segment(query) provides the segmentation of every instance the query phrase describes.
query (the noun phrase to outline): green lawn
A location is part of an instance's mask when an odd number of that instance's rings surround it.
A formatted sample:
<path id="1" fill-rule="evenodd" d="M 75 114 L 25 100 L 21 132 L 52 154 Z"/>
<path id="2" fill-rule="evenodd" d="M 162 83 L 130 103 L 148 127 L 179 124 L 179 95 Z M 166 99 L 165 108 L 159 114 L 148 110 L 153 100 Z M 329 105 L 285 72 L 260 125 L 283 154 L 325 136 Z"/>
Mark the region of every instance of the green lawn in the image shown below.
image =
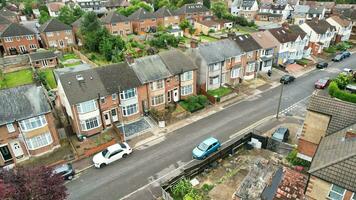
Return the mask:
<path id="1" fill-rule="evenodd" d="M 0 80 L 0 89 L 2 89 L 14 87 L 22 85 L 29 84 L 33 82 L 33 73 L 31 69 L 24 69 L 26 70 L 15 71 L 17 72 L 5 73 L 4 75 L 4 79 Z"/>
<path id="2" fill-rule="evenodd" d="M 208 90 L 208 92 L 207 93 L 212 96 L 217 97 L 221 97 L 231 93 L 232 91 L 232 89 L 223 87 L 220 87 L 220 88 L 213 90 Z"/>
<path id="3" fill-rule="evenodd" d="M 210 42 L 211 42 L 219 40 L 217 39 L 216 38 L 204 35 L 200 36 L 200 39 L 205 41 Z"/>
<path id="4" fill-rule="evenodd" d="M 238 32 L 239 32 L 243 34 L 248 34 L 253 32 L 257 32 L 259 30 L 253 27 L 252 27 L 237 25 L 234 27 L 237 31 Z"/>
<path id="5" fill-rule="evenodd" d="M 40 71 L 43 71 L 45 74 L 46 81 L 51 89 L 53 89 L 57 87 L 53 72 L 53 70 L 51 69 L 47 69 L 43 70 Z"/>
<path id="6" fill-rule="evenodd" d="M 82 64 L 82 62 L 80 61 L 75 61 L 77 62 L 63 64 L 63 66 L 68 67 L 70 67 Z"/>
<path id="7" fill-rule="evenodd" d="M 68 54 L 64 54 L 63 57 L 64 62 L 65 60 L 74 59 L 79 59 L 79 58 L 76 54 L 72 53 L 66 53 Z"/>
<path id="8" fill-rule="evenodd" d="M 112 63 L 107 61 L 106 60 L 103 55 L 96 53 L 90 52 L 92 53 L 88 53 L 86 54 L 87 58 L 88 58 L 99 66 L 102 66 L 107 65 Z"/>

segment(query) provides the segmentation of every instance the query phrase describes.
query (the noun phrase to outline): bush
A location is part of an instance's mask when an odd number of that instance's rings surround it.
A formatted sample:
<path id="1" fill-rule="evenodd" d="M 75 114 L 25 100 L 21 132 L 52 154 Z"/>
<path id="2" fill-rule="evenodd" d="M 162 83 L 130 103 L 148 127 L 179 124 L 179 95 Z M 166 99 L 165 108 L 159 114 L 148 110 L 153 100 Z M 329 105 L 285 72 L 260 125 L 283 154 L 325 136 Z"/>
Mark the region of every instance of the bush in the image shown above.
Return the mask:
<path id="1" fill-rule="evenodd" d="M 290 162 L 292 165 L 297 166 L 309 167 L 311 163 L 308 161 L 301 159 L 297 157 L 297 153 L 298 153 L 296 149 L 294 149 L 294 150 L 290 152 L 286 158 L 288 162 Z"/>
<path id="2" fill-rule="evenodd" d="M 335 81 L 332 81 L 329 86 L 328 89 L 329 94 L 332 96 L 344 101 L 355 103 L 356 103 L 356 94 L 349 93 L 345 91 L 341 90 L 340 89 Z"/>
<path id="3" fill-rule="evenodd" d="M 300 65 L 307 65 L 308 64 L 308 60 L 306 59 L 299 59 L 301 60 L 297 60 L 296 63 Z"/>
<path id="4" fill-rule="evenodd" d="M 184 199 L 182 198 L 192 190 L 192 186 L 190 182 L 186 179 L 183 179 L 181 180 L 176 184 L 174 186 L 172 189 L 172 194 L 173 192 L 174 197 L 177 197 L 177 199 Z"/>
<path id="5" fill-rule="evenodd" d="M 347 84 L 349 84 L 351 80 L 351 77 L 349 75 L 342 73 L 340 73 L 334 80 L 338 87 L 339 88 L 342 90 L 344 90 L 346 88 Z"/>
<path id="6" fill-rule="evenodd" d="M 197 95 L 199 96 L 191 96 L 187 98 L 187 99 L 180 102 L 180 104 L 184 109 L 189 111 L 190 112 L 194 112 L 204 108 L 208 103 L 208 100 L 206 96 L 202 95 Z"/>
<path id="7" fill-rule="evenodd" d="M 329 47 L 324 49 L 324 52 L 329 53 L 336 53 L 337 50 L 336 47 L 332 46 Z"/>
<path id="8" fill-rule="evenodd" d="M 214 188 L 214 185 L 204 184 L 201 188 L 204 192 L 208 193 L 210 191 Z"/>
<path id="9" fill-rule="evenodd" d="M 344 51 L 352 47 L 352 45 L 351 45 L 347 42 L 342 42 L 336 45 L 336 49 L 340 51 Z"/>

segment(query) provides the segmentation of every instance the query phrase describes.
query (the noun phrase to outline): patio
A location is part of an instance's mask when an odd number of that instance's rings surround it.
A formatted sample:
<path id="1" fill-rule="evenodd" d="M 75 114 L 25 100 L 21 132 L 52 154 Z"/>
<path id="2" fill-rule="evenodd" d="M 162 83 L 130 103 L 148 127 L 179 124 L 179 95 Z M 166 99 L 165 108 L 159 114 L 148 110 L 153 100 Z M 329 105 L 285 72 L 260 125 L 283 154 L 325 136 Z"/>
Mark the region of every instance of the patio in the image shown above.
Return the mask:
<path id="1" fill-rule="evenodd" d="M 148 118 L 144 117 L 136 121 L 126 124 L 124 124 L 124 126 L 120 123 L 116 124 L 119 130 L 125 134 L 125 138 L 126 140 L 134 137 L 138 135 L 141 135 L 139 134 L 147 131 L 153 127 L 152 122 L 148 122 L 150 121 Z"/>

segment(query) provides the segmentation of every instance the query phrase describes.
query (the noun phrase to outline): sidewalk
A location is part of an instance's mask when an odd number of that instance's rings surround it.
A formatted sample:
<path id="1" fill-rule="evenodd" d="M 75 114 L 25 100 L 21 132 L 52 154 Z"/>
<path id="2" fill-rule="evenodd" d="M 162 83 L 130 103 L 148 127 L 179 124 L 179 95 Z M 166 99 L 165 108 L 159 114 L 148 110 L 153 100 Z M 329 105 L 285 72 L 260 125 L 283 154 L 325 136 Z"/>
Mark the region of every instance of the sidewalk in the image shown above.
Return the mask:
<path id="1" fill-rule="evenodd" d="M 161 140 L 164 136 L 176 130 L 184 127 L 194 122 L 209 116 L 222 110 L 230 106 L 246 99 L 246 98 L 253 97 L 264 92 L 279 86 L 280 85 L 279 81 L 280 77 L 286 73 L 282 71 L 277 69 L 273 69 L 272 76 L 270 77 L 262 75 L 262 78 L 258 78 L 254 80 L 247 81 L 247 83 L 244 83 L 242 92 L 240 89 L 240 94 L 234 98 L 216 105 L 210 106 L 203 110 L 193 114 L 189 117 L 183 120 L 177 122 L 173 124 L 169 125 L 164 128 L 160 128 L 157 126 L 152 127 L 150 130 L 136 137 L 129 140 L 128 143 L 133 149 L 143 149 L 155 144 Z M 91 167 L 92 167 L 92 163 L 91 158 L 87 158 L 73 162 L 73 165 L 77 172 L 79 173 Z M 308 70 L 301 74 L 300 76 L 306 74 L 312 70 Z"/>

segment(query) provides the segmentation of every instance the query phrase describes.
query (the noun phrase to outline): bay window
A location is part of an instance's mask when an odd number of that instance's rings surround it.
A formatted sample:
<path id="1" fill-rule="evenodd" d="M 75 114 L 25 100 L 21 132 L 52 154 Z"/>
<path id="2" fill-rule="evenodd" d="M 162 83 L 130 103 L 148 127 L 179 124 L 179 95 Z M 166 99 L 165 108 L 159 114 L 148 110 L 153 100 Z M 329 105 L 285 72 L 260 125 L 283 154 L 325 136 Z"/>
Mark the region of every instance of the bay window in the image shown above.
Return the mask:
<path id="1" fill-rule="evenodd" d="M 181 81 L 187 81 L 192 80 L 193 76 L 193 71 L 189 71 L 187 72 L 186 72 L 182 74 L 181 75 Z"/>
<path id="2" fill-rule="evenodd" d="M 151 90 L 156 90 L 164 88 L 164 80 L 157 80 L 159 81 L 151 82 L 150 85 Z"/>
<path id="3" fill-rule="evenodd" d="M 52 137 L 49 131 L 45 133 L 31 138 L 26 138 L 25 140 L 29 150 L 35 150 L 40 148 L 46 146 L 50 145 L 53 141 Z"/>
<path id="4" fill-rule="evenodd" d="M 131 89 L 125 90 L 120 93 L 120 99 L 123 100 L 132 98 L 136 96 L 136 88 Z"/>
<path id="5" fill-rule="evenodd" d="M 44 115 L 42 115 L 40 116 L 34 117 L 29 119 L 23 120 L 19 122 L 20 126 L 22 131 L 28 131 L 45 126 L 47 123 Z"/>
<path id="6" fill-rule="evenodd" d="M 100 123 L 99 122 L 99 117 L 92 117 L 94 118 L 90 118 L 86 120 L 81 121 L 80 120 L 81 130 L 86 131 L 99 127 Z"/>
<path id="7" fill-rule="evenodd" d="M 123 116 L 128 116 L 138 113 L 138 108 L 137 104 L 130 104 L 132 105 L 124 106 L 122 108 Z"/>
<path id="8" fill-rule="evenodd" d="M 165 102 L 164 99 L 164 95 L 162 94 L 160 95 L 158 95 L 151 98 L 151 105 L 154 106 L 161 104 L 163 104 Z"/>
<path id="9" fill-rule="evenodd" d="M 87 101 L 82 103 L 77 104 L 77 107 L 78 113 L 85 113 L 95 111 L 97 108 L 97 104 L 95 100 L 89 100 L 91 101 Z"/>
<path id="10" fill-rule="evenodd" d="M 192 85 L 188 85 L 186 86 L 182 86 L 181 89 L 181 95 L 184 96 L 189 95 L 193 93 L 193 86 Z"/>

